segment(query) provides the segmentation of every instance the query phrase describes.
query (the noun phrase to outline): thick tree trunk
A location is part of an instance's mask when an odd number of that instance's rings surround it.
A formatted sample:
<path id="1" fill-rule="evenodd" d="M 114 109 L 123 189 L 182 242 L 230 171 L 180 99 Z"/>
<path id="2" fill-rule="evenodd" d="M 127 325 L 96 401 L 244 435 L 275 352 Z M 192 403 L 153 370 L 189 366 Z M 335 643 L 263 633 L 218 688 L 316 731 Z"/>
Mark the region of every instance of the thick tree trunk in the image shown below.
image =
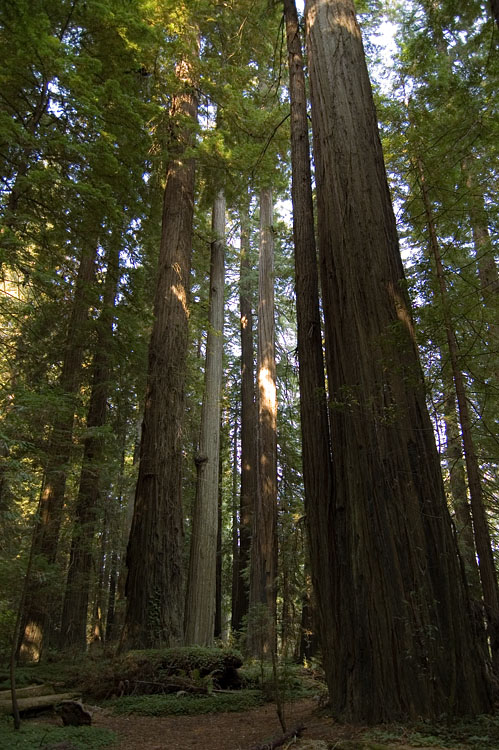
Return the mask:
<path id="1" fill-rule="evenodd" d="M 271 188 L 262 188 L 260 195 L 259 301 L 258 310 L 258 462 L 256 504 L 254 508 L 250 574 L 249 609 L 247 644 L 248 651 L 256 656 L 270 658 L 275 649 L 276 584 L 277 568 L 277 412 L 275 346 L 274 297 L 273 201 Z"/>
<path id="2" fill-rule="evenodd" d="M 120 273 L 119 264 L 120 247 L 116 239 L 112 239 L 108 252 L 106 277 L 101 312 L 97 327 L 96 349 L 94 353 L 92 383 L 87 420 L 87 435 L 84 441 L 83 460 L 80 478 L 79 490 L 74 513 L 74 522 L 62 616 L 60 643 L 61 648 L 74 648 L 85 650 L 87 643 L 87 616 L 89 593 L 92 571 L 94 536 L 100 498 L 102 462 L 104 457 L 104 437 L 100 431 L 106 421 L 111 369 L 110 354 L 112 348 L 113 330 L 115 315 L 115 301 Z"/>
<path id="3" fill-rule="evenodd" d="M 55 625 L 51 620 L 51 611 L 54 607 L 53 598 L 44 583 L 47 565 L 52 566 L 56 561 L 60 530 L 63 516 L 63 508 L 67 476 L 71 455 L 75 405 L 74 400 L 80 386 L 82 361 L 87 339 L 84 331 L 89 309 L 89 290 L 94 280 L 97 243 L 94 237 L 82 253 L 76 284 L 71 318 L 69 324 L 60 382 L 61 399 L 62 403 L 53 427 L 47 452 L 47 461 L 40 498 L 37 522 L 32 540 L 33 552 L 33 565 L 30 580 L 27 584 L 21 631 L 20 657 L 35 661 L 39 659 L 51 627 Z"/>
<path id="4" fill-rule="evenodd" d="M 294 0 L 284 0 L 290 79 L 293 228 L 295 248 L 295 272 L 302 444 L 303 475 L 305 492 L 305 505 L 309 544 L 315 561 L 314 570 L 321 578 L 321 601 L 327 611 L 333 598 L 332 577 L 323 575 L 322 564 L 328 559 L 332 565 L 335 547 L 333 516 L 333 479 L 319 303 L 319 287 L 312 193 L 306 91 L 298 19 Z M 325 610 L 323 620 L 327 622 L 328 614 Z"/>
<path id="5" fill-rule="evenodd" d="M 140 453 L 140 465 L 135 497 L 134 512 L 127 553 L 128 576 L 126 586 L 127 608 L 120 647 L 144 648 L 176 645 L 183 640 L 183 622 L 184 580 L 182 555 L 183 539 L 183 522 L 181 496 L 182 456 L 182 429 L 184 414 L 184 389 L 188 340 L 188 302 L 191 259 L 195 172 L 194 160 L 183 155 L 193 140 L 192 125 L 197 121 L 197 96 L 193 87 L 191 66 L 185 61 L 177 67 L 177 75 L 186 83 L 186 91 L 175 98 L 174 113 L 191 122 L 191 127 L 180 125 L 177 154 L 168 164 L 164 196 L 162 229 L 154 309 L 154 320 L 149 349 L 148 377 Z"/>
<path id="6" fill-rule="evenodd" d="M 324 309 L 334 480 L 334 506 L 318 514 L 311 527 L 311 564 L 318 597 L 324 665 L 334 714 L 350 721 L 378 722 L 418 716 L 478 712 L 490 709 L 490 697 L 470 608 L 446 502 L 431 422 L 428 415 L 380 141 L 361 37 L 352 0 L 307 0 L 305 8 L 310 76 L 318 214 L 318 232 Z M 320 541 L 324 534 L 335 535 L 328 543 Z"/>
<path id="7" fill-rule="evenodd" d="M 255 398 L 252 295 L 250 251 L 249 210 L 246 204 L 240 213 L 241 228 L 240 247 L 240 279 L 239 284 L 241 347 L 241 471 L 239 529 L 239 544 L 237 564 L 237 584 L 232 604 L 232 629 L 237 632 L 241 629 L 244 617 L 248 614 L 249 598 L 247 579 L 247 570 L 249 565 L 252 530 L 253 509 L 256 495 L 257 457 L 256 437 L 257 433 L 257 416 Z"/>
<path id="8" fill-rule="evenodd" d="M 218 517 L 220 438 L 221 397 L 223 365 L 224 280 L 225 194 L 220 190 L 214 202 L 212 221 L 213 240 L 211 244 L 211 258 L 208 332 L 206 350 L 205 379 L 199 445 L 195 458 L 197 477 L 185 612 L 185 644 L 208 645 L 213 644 L 216 597 L 216 574 Z"/>
<path id="9" fill-rule="evenodd" d="M 499 590 L 493 554 L 490 532 L 484 502 L 480 469 L 472 433 L 471 420 L 464 378 L 459 361 L 459 350 L 456 336 L 451 319 L 444 271 L 429 192 L 426 183 L 423 161 L 418 157 L 415 161 L 429 235 L 430 250 L 434 258 L 453 379 L 455 388 L 470 497 L 474 531 L 475 545 L 477 550 L 484 602 L 489 626 L 488 631 L 495 674 L 499 676 Z"/>

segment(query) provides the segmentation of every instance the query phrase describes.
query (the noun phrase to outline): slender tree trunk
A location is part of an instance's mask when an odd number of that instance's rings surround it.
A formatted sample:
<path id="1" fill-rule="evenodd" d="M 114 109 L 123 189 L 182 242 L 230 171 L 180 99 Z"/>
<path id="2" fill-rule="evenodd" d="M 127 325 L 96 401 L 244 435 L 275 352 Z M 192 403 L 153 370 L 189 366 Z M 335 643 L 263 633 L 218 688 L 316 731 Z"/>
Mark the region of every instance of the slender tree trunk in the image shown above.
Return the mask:
<path id="1" fill-rule="evenodd" d="M 240 275 L 239 290 L 241 345 L 241 474 L 239 524 L 239 549 L 237 570 L 238 580 L 232 607 L 232 629 L 237 632 L 241 630 L 243 619 L 248 614 L 249 598 L 247 575 L 250 557 L 253 511 L 256 496 L 257 456 L 256 438 L 257 434 L 257 418 L 255 398 L 252 290 L 250 252 L 249 208 L 247 204 L 240 211 L 241 230 L 240 247 Z"/>
<path id="2" fill-rule="evenodd" d="M 221 639 L 223 634 L 223 588 L 222 584 L 223 562 L 222 542 L 223 534 L 223 511 L 222 482 L 221 480 L 223 471 L 222 460 L 222 453 L 220 449 L 219 454 L 219 481 L 218 488 L 217 529 L 216 566 L 216 597 L 215 616 L 214 633 L 215 639 Z"/>
<path id="3" fill-rule="evenodd" d="M 488 312 L 488 344 L 493 360 L 493 371 L 495 378 L 499 380 L 499 322 L 497 316 L 497 305 L 499 298 L 499 273 L 488 227 L 488 220 L 483 193 L 480 189 L 473 171 L 474 163 L 472 157 L 468 157 L 463 166 L 466 182 L 469 192 L 468 205 L 479 284 L 485 310 Z"/>
<path id="4" fill-rule="evenodd" d="M 239 549 L 240 535 L 239 512 L 238 471 L 238 458 L 239 454 L 238 435 L 239 429 L 238 420 L 239 404 L 237 404 L 234 419 L 232 437 L 232 566 L 231 589 L 231 630 L 235 630 L 234 624 L 235 608 L 237 604 L 240 577 L 239 576 Z"/>
<path id="5" fill-rule="evenodd" d="M 349 721 L 379 722 L 418 716 L 478 712 L 490 709 L 490 696 L 471 611 L 446 501 L 432 427 L 427 411 L 398 242 L 362 41 L 352 0 L 307 0 L 305 6 L 317 193 L 319 246 L 324 313 L 335 502 L 318 513 L 311 526 L 311 563 L 318 596 L 324 664 L 333 713 Z M 313 549 L 326 527 L 331 538 L 322 559 Z"/>
<path id="6" fill-rule="evenodd" d="M 114 640 L 116 632 L 115 625 L 116 597 L 118 573 L 118 555 L 116 550 L 113 550 L 111 557 L 111 564 L 109 580 L 109 584 L 105 635 L 106 644 Z"/>
<path id="7" fill-rule="evenodd" d="M 473 438 L 471 419 L 463 374 L 459 362 L 459 350 L 455 332 L 452 325 L 444 271 L 430 197 L 426 182 L 423 161 L 417 156 L 416 166 L 429 234 L 430 250 L 434 258 L 450 360 L 457 402 L 463 445 L 473 521 L 475 543 L 478 556 L 481 582 L 489 629 L 490 646 L 495 674 L 499 676 L 499 591 L 488 522 L 484 502 L 480 469 Z"/>
<path id="8" fill-rule="evenodd" d="M 326 630 L 330 617 L 330 604 L 334 599 L 333 576 L 324 576 L 324 564 L 328 570 L 335 562 L 333 510 L 333 472 L 332 468 L 319 302 L 319 286 L 312 193 L 306 92 L 301 44 L 295 0 L 284 0 L 290 78 L 293 229 L 295 248 L 295 275 L 296 293 L 303 473 L 305 493 L 305 504 L 310 553 L 315 561 L 312 567 L 315 589 L 321 592 L 319 611 L 322 615 L 322 626 Z"/>
<path id="9" fill-rule="evenodd" d="M 51 621 L 51 609 L 55 608 L 52 596 L 44 582 L 47 565 L 52 566 L 56 561 L 60 530 L 63 516 L 63 508 L 67 476 L 71 455 L 75 405 L 74 401 L 80 385 L 82 361 L 87 338 L 84 331 L 89 309 L 89 290 L 94 280 L 97 243 L 95 237 L 82 253 L 75 290 L 72 312 L 67 335 L 64 358 L 60 380 L 61 406 L 53 426 L 47 452 L 47 458 L 38 510 L 38 516 L 32 542 L 33 550 L 33 565 L 27 586 L 21 632 L 20 656 L 24 659 L 38 661 L 43 647 L 47 645 L 47 638 L 50 628 L 56 624 Z"/>
<path id="10" fill-rule="evenodd" d="M 115 317 L 115 301 L 120 273 L 119 262 L 120 247 L 117 239 L 112 239 L 108 251 L 106 279 L 102 303 L 102 309 L 97 328 L 96 348 L 94 353 L 92 383 L 87 420 L 87 434 L 85 438 L 78 496 L 74 513 L 74 522 L 62 616 L 60 642 L 61 648 L 74 648 L 85 650 L 87 643 L 87 620 L 89 593 L 92 571 L 95 526 L 99 509 L 102 464 L 104 456 L 104 438 L 101 430 L 106 422 L 111 370 L 110 352 L 112 348 L 113 328 Z"/>
<path id="11" fill-rule="evenodd" d="M 454 510 L 458 545 L 465 567 L 467 580 L 474 598 L 481 599 L 481 586 L 475 548 L 472 519 L 467 487 L 461 437 L 456 410 L 456 402 L 453 382 L 444 384 L 444 415 L 446 439 L 446 446 L 445 455 L 449 476 L 449 482 L 452 505 Z"/>
<path id="12" fill-rule="evenodd" d="M 176 645 L 183 640 L 184 579 L 182 553 L 184 533 L 181 494 L 182 460 L 182 429 L 184 417 L 184 390 L 188 341 L 188 301 L 190 277 L 195 176 L 195 161 L 184 152 L 193 143 L 193 127 L 197 120 L 197 96 L 193 83 L 192 65 L 185 59 L 177 67 L 177 76 L 185 85 L 185 91 L 175 97 L 172 114 L 191 124 L 180 123 L 178 143 L 172 145 L 172 152 L 177 152 L 168 164 L 164 196 L 162 230 L 154 307 L 154 320 L 149 349 L 148 377 L 142 431 L 139 472 L 135 497 L 134 512 L 127 553 L 128 576 L 126 585 L 127 607 L 120 647 L 145 648 Z M 198 48 L 197 40 L 192 46 Z"/>
<path id="13" fill-rule="evenodd" d="M 497 26 L 499 30 L 499 0 L 490 0 L 491 11 L 494 18 Z"/>
<path id="14" fill-rule="evenodd" d="M 195 460 L 197 472 L 196 495 L 194 509 L 185 616 L 185 643 L 199 645 L 211 645 L 213 641 L 216 597 L 216 567 L 218 523 L 221 395 L 223 368 L 224 276 L 225 199 L 223 191 L 219 191 L 214 202 L 212 222 L 213 240 L 211 246 L 209 321 L 206 352 L 205 379 L 199 445 Z"/>
<path id="15" fill-rule="evenodd" d="M 256 656 L 270 658 L 275 650 L 276 585 L 277 569 L 277 408 L 275 354 L 274 295 L 273 203 L 271 188 L 262 188 L 260 195 L 259 303 L 258 308 L 258 460 L 256 504 L 253 516 L 253 531 L 251 553 L 248 630 L 247 645 L 249 652 Z"/>

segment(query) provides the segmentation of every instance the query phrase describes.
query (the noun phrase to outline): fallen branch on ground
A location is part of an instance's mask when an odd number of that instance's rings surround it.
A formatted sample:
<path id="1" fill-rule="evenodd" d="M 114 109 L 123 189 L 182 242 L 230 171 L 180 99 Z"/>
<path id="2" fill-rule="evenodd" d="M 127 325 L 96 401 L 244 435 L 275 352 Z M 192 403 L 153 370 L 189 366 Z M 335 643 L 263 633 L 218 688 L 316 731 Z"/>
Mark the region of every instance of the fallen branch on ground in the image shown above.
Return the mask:
<path id="1" fill-rule="evenodd" d="M 303 724 L 298 725 L 298 726 L 282 735 L 276 739 L 266 743 L 251 746 L 248 750 L 273 750 L 283 745 L 287 742 L 297 737 L 301 737 L 302 734 L 305 728 Z"/>

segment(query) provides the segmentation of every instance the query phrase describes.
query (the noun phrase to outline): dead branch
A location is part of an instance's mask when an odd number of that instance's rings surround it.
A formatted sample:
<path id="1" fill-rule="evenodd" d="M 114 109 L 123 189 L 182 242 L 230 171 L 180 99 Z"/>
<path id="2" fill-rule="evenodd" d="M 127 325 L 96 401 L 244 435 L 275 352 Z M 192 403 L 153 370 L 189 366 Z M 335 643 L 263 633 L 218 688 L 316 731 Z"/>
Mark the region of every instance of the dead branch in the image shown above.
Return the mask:
<path id="1" fill-rule="evenodd" d="M 305 728 L 305 725 L 301 724 L 293 729 L 285 733 L 279 737 L 266 743 L 251 746 L 248 750 L 273 750 L 283 745 L 287 742 L 297 737 L 301 737 L 302 734 Z"/>

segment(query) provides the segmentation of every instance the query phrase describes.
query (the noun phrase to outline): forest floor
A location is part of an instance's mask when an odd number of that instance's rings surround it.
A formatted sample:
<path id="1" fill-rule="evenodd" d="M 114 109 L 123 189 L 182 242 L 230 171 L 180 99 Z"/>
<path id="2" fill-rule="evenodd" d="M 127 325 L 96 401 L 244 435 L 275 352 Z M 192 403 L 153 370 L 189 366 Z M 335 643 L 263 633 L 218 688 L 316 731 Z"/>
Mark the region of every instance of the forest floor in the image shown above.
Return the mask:
<path id="1" fill-rule="evenodd" d="M 180 716 L 158 717 L 129 715 L 125 716 L 116 716 L 106 709 L 97 708 L 93 715 L 93 726 L 109 729 L 116 733 L 118 739 L 111 750 L 192 750 L 196 748 L 203 750 L 264 750 L 272 748 L 272 743 L 283 734 L 273 703 L 243 712 L 210 714 L 194 716 Z M 301 738 L 288 741 L 279 747 L 291 750 L 414 750 L 416 746 L 408 744 L 401 738 L 395 741 L 387 742 L 365 738 L 367 728 L 336 723 L 322 711 L 318 710 L 316 700 L 306 699 L 288 704 L 285 708 L 285 718 L 288 731 L 301 724 L 305 727 Z M 449 750 L 449 744 L 444 748 L 432 744 L 432 750 Z"/>

